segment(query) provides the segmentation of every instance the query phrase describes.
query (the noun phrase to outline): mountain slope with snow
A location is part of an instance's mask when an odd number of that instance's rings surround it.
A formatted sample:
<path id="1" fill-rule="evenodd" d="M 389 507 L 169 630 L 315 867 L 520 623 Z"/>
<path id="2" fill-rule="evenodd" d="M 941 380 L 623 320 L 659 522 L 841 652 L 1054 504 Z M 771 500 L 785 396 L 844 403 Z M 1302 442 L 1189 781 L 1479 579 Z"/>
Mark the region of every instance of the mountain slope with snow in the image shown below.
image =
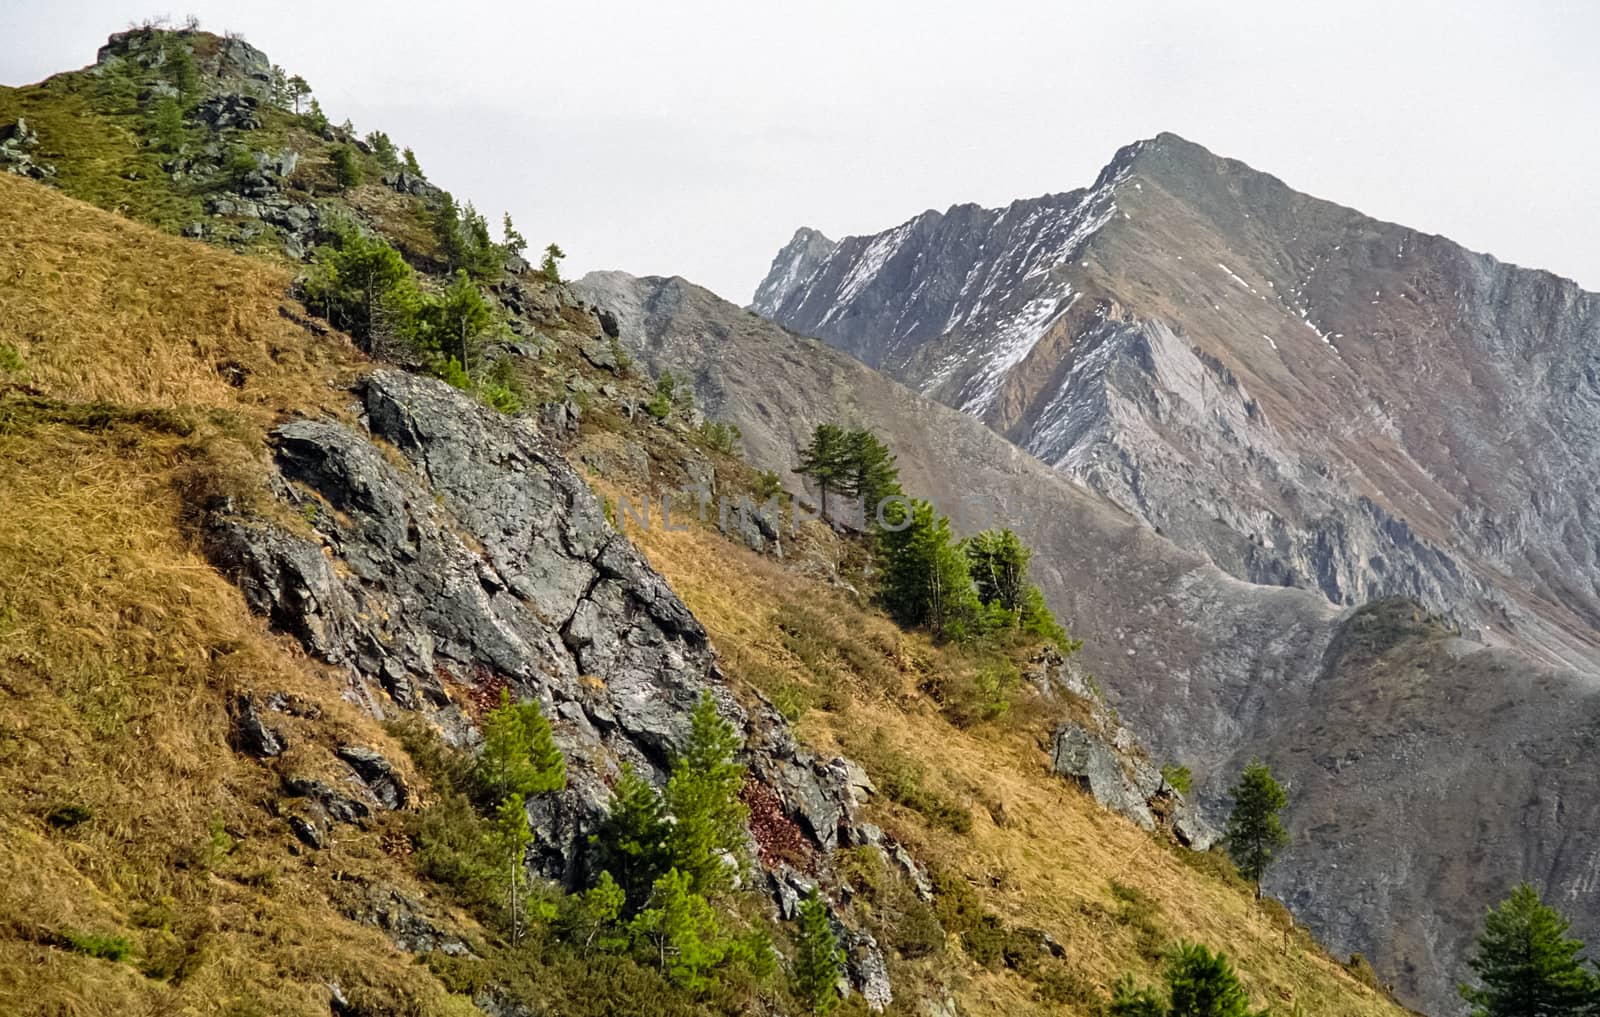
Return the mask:
<path id="1" fill-rule="evenodd" d="M 875 237 L 849 238 L 764 286 L 755 309 L 796 332 L 815 335 L 984 422 L 1042 460 L 1101 491 L 1160 531 L 1250 582 L 1306 587 L 1345 607 L 1389 595 L 1411 596 L 1482 634 L 1552 664 L 1600 670 L 1600 527 L 1592 522 L 1600 482 L 1600 297 L 1549 274 L 1520 268 L 1296 192 L 1278 180 L 1168 134 L 1119 151 L 1092 189 L 986 210 L 967 205 L 924 215 Z"/>

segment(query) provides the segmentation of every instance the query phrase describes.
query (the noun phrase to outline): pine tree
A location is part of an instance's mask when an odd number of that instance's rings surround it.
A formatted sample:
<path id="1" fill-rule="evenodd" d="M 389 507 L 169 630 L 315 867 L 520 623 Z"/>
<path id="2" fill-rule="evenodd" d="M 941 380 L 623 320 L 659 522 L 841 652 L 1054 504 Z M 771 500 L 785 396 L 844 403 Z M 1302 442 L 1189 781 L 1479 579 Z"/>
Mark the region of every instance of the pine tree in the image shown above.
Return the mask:
<path id="1" fill-rule="evenodd" d="M 795 472 L 814 481 L 820 489 L 822 516 L 829 519 L 828 495 L 832 492 L 846 492 L 850 484 L 850 439 L 846 431 L 837 425 L 826 423 L 816 426 L 811 443 L 800 454 L 800 462 Z"/>
<path id="2" fill-rule="evenodd" d="M 1008 529 L 984 531 L 964 541 L 962 545 L 980 601 L 986 605 L 995 604 L 1015 615 L 1020 623 L 1027 585 L 1027 577 L 1031 552 L 1014 532 Z"/>
<path id="3" fill-rule="evenodd" d="M 1561 1017 L 1600 1012 L 1600 984 L 1579 955 L 1585 949 L 1582 941 L 1568 937 L 1569 921 L 1544 903 L 1532 887 L 1523 883 L 1497 908 L 1488 911 L 1475 956 L 1468 962 L 1482 987 L 1461 985 L 1460 994 L 1473 1008 L 1473 1017 Z"/>
<path id="4" fill-rule="evenodd" d="M 378 337 L 397 338 L 410 342 L 417 338 L 411 326 L 422 300 L 409 267 L 398 251 L 379 238 L 365 234 L 352 227 L 335 227 L 337 244 L 317 249 L 314 268 L 304 286 L 307 304 L 339 328 L 346 329 L 370 349 Z"/>
<path id="5" fill-rule="evenodd" d="M 695 890 L 692 876 L 672 869 L 656 881 L 647 907 L 630 922 L 630 931 L 637 941 L 648 943 L 656 954 L 661 968 L 675 984 L 694 992 L 703 992 L 714 984 L 711 973 L 728 956 L 729 946 L 709 902 Z"/>
<path id="6" fill-rule="evenodd" d="M 425 178 L 416 155 L 413 149 L 408 146 L 402 150 L 402 160 L 406 171 L 419 178 Z"/>
<path id="7" fill-rule="evenodd" d="M 358 186 L 362 183 L 361 167 L 353 148 L 348 145 L 339 145 L 332 150 L 331 159 L 334 178 L 342 190 Z"/>
<path id="8" fill-rule="evenodd" d="M 390 137 L 384 131 L 373 131 L 368 134 L 366 139 L 368 144 L 373 149 L 373 154 L 383 168 L 393 170 L 399 165 L 397 151 Z"/>
<path id="9" fill-rule="evenodd" d="M 1108 1017 L 1166 1017 L 1166 1006 L 1153 990 L 1136 986 L 1131 976 L 1124 975 L 1113 986 L 1113 997 L 1107 1011 Z"/>
<path id="10" fill-rule="evenodd" d="M 182 110 L 178 100 L 168 97 L 157 100 L 149 110 L 149 129 L 160 148 L 167 153 L 177 153 L 182 147 L 185 135 Z"/>
<path id="11" fill-rule="evenodd" d="M 526 240 L 514 225 L 511 214 L 507 210 L 503 215 L 503 246 L 510 255 L 521 257 L 526 250 L 527 244 Z"/>
<path id="12" fill-rule="evenodd" d="M 493 243 L 486 218 L 469 202 L 462 211 L 460 222 L 463 244 L 463 266 L 474 278 L 485 280 L 494 278 L 504 267 L 504 251 Z"/>
<path id="13" fill-rule="evenodd" d="M 1213 953 L 1201 945 L 1180 943 L 1169 961 L 1165 972 L 1169 991 L 1169 1017 L 1245 1017 L 1249 1014 L 1248 997 L 1226 956 L 1220 952 Z"/>
<path id="14" fill-rule="evenodd" d="M 449 192 L 441 192 L 439 204 L 433 215 L 432 228 L 440 256 L 450 272 L 464 266 L 466 252 L 460 218 L 460 211 L 454 198 Z"/>
<path id="15" fill-rule="evenodd" d="M 832 927 L 827 906 L 814 888 L 798 909 L 799 932 L 793 971 L 796 993 L 811 1009 L 811 1013 L 825 1017 L 835 1009 L 840 1001 L 838 984 L 843 966 L 844 956 Z"/>
<path id="16" fill-rule="evenodd" d="M 489 835 L 496 853 L 503 859 L 510 932 L 513 944 L 521 941 L 527 916 L 525 854 L 534 837 L 526 815 L 526 796 L 561 789 L 566 783 L 565 761 L 555 743 L 549 726 L 536 703 L 511 703 L 508 690 L 502 690 L 501 704 L 484 719 L 484 747 L 472 771 L 480 789 L 494 806 L 494 818 Z"/>
<path id="17" fill-rule="evenodd" d="M 496 809 L 490 835 L 497 853 L 505 866 L 505 890 L 508 912 L 508 922 L 512 943 L 519 943 L 523 935 L 526 916 L 526 902 L 524 889 L 526 882 L 525 859 L 527 847 L 533 842 L 534 836 L 528 822 L 525 797 L 521 794 L 511 794 L 502 801 Z"/>
<path id="18" fill-rule="evenodd" d="M 169 68 L 181 99 L 186 104 L 193 104 L 198 88 L 198 70 L 193 54 L 188 44 L 180 40 L 167 54 Z"/>
<path id="19" fill-rule="evenodd" d="M 312 97 L 308 112 L 312 130 L 318 134 L 326 134 L 330 127 L 330 121 L 322 109 L 318 100 Z"/>
<path id="20" fill-rule="evenodd" d="M 1195 944 L 1179 943 L 1169 958 L 1163 974 L 1166 982 L 1167 996 L 1165 1000 L 1152 989 L 1138 987 L 1130 976 L 1124 976 L 1114 985 L 1113 998 L 1107 1011 L 1109 1017 L 1251 1017 L 1247 993 L 1225 955 Z"/>
<path id="21" fill-rule="evenodd" d="M 290 103 L 290 90 L 287 72 L 279 65 L 273 64 L 270 69 L 269 100 L 272 105 L 281 109 L 287 109 Z"/>
<path id="22" fill-rule="evenodd" d="M 654 883 L 668 868 L 667 829 L 662 798 L 648 781 L 638 775 L 630 765 L 625 765 L 614 790 L 613 803 L 606 819 L 590 842 L 595 849 L 594 866 L 614 879 L 624 892 L 626 912 L 633 913 L 644 905 Z"/>
<path id="23" fill-rule="evenodd" d="M 909 519 L 903 506 L 892 502 L 886 517 L 889 524 L 880 540 L 883 574 L 880 596 L 888 612 L 904 627 L 926 626 L 935 636 L 960 638 L 978 603 L 966 559 L 952 539 L 948 519 L 935 514 L 930 503 L 920 500 L 911 502 Z"/>
<path id="24" fill-rule="evenodd" d="M 287 83 L 287 94 L 293 105 L 294 113 L 300 116 L 302 103 L 311 96 L 312 92 L 311 88 L 305 79 L 297 74 L 289 77 Z"/>
<path id="25" fill-rule="evenodd" d="M 863 513 L 869 525 L 875 522 L 880 508 L 889 497 L 902 494 L 896 460 L 884 443 L 868 430 L 854 430 L 847 435 L 844 461 L 845 483 L 840 492 L 861 499 Z"/>
<path id="26" fill-rule="evenodd" d="M 594 887 L 566 899 L 567 912 L 563 923 L 569 940 L 585 952 L 596 948 L 608 952 L 625 944 L 626 940 L 616 934 L 617 926 L 626 905 L 626 894 L 609 873 L 602 873 Z"/>
<path id="27" fill-rule="evenodd" d="M 458 270 L 451 284 L 441 297 L 428 303 L 423 314 L 428 331 L 422 342 L 424 346 L 450 358 L 458 357 L 462 369 L 470 379 L 479 339 L 495 321 L 492 307 L 464 270 Z"/>
<path id="28" fill-rule="evenodd" d="M 560 262 L 567 256 L 557 243 L 549 243 L 545 249 L 540 268 L 540 275 L 549 283 L 556 284 L 561 283 Z"/>
<path id="29" fill-rule="evenodd" d="M 502 690 L 501 706 L 489 713 L 483 723 L 485 742 L 474 771 L 479 786 L 491 801 L 499 802 L 512 795 L 530 795 L 563 789 L 566 784 L 565 760 L 555 743 L 550 726 L 536 702 L 512 703 L 507 690 Z"/>
<path id="30" fill-rule="evenodd" d="M 735 727 L 718 714 L 715 701 L 707 692 L 691 714 L 691 734 L 686 748 L 674 761 L 663 799 L 672 820 L 667 840 L 671 863 L 690 881 L 694 891 L 707 895 L 730 886 L 732 876 L 723 855 L 737 852 L 743 844 L 747 811 L 739 797 L 745 778 L 745 768 L 735 760 L 743 745 Z"/>
<path id="31" fill-rule="evenodd" d="M 1254 882 L 1258 900 L 1261 894 L 1260 882 L 1279 849 L 1287 845 L 1290 839 L 1280 822 L 1279 813 L 1287 803 L 1287 796 L 1274 779 L 1268 766 L 1258 760 L 1252 760 L 1246 767 L 1238 783 L 1233 789 L 1234 806 L 1227 823 L 1226 840 L 1229 853 L 1244 876 Z"/>

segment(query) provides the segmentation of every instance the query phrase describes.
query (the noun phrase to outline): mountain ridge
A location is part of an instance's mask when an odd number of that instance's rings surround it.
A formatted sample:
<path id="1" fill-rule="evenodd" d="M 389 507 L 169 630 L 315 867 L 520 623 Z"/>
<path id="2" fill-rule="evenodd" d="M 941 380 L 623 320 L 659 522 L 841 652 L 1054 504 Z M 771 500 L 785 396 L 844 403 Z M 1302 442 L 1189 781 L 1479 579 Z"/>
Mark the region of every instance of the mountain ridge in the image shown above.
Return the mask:
<path id="1" fill-rule="evenodd" d="M 1386 218 L 1366 212 L 1352 204 L 1303 192 L 1272 172 L 1259 169 L 1244 160 L 1217 154 L 1205 145 L 1172 131 L 1161 131 L 1149 137 L 1138 139 L 1121 146 L 1106 165 L 1115 164 L 1124 153 L 1163 145 L 1180 146 L 1203 153 L 1205 157 L 1218 163 L 1242 168 L 1280 186 L 1285 190 L 1308 197 L 1312 200 L 1362 217 L 1384 226 L 1407 230 L 1421 237 L 1453 244 L 1475 256 L 1486 259 L 1495 265 L 1549 277 L 1554 281 L 1574 286 L 1587 293 L 1595 293 L 1570 276 L 1533 264 L 1505 259 L 1488 250 L 1467 245 L 1442 232 L 1418 229 L 1395 219 Z M 800 226 L 774 258 L 767 275 L 757 285 L 755 293 L 745 307 L 770 318 L 789 287 L 773 285 L 773 276 L 788 274 L 778 270 L 781 262 L 787 270 L 789 263 L 782 258 L 798 241 L 818 241 L 830 248 L 852 239 L 870 239 L 878 233 L 846 234 L 836 240 L 812 226 Z M 911 217 L 910 221 L 932 215 L 948 215 L 963 208 L 999 214 L 1022 203 L 1060 198 L 1083 188 L 1049 191 L 1027 198 L 1016 198 L 1004 204 L 987 205 L 980 202 L 953 202 L 942 209 L 930 207 Z"/>
<path id="2" fill-rule="evenodd" d="M 1463 544 L 1457 519 L 1475 496 L 1458 478 L 1470 472 L 1476 432 L 1431 443 L 1420 462 L 1403 462 L 1424 438 L 1405 434 L 1429 426 L 1426 407 L 1400 407 L 1411 419 L 1391 413 L 1384 398 L 1361 414 L 1373 386 L 1400 394 L 1380 372 L 1400 371 L 1417 343 L 1474 348 L 1479 361 L 1496 364 L 1497 294 L 1527 294 L 1512 333 L 1566 312 L 1544 335 L 1570 334 L 1560 386 L 1576 385 L 1580 434 L 1594 426 L 1592 346 L 1600 299 L 1549 273 L 1514 267 L 1290 190 L 1281 181 L 1169 135 L 1122 149 L 1096 185 L 1116 190 L 1093 220 L 1080 257 L 1054 251 L 1017 271 L 991 252 L 967 270 L 999 276 L 988 284 L 1004 294 L 1000 310 L 959 308 L 938 326 L 903 322 L 929 289 L 960 299 L 943 277 L 993 237 L 952 236 L 897 250 L 896 259 L 914 266 L 903 280 L 892 261 L 864 287 L 843 288 L 837 277 L 873 268 L 845 247 L 780 301 L 776 319 L 874 363 L 925 393 L 976 415 L 1041 458 L 1097 485 L 1159 528 L 1182 530 L 1232 572 L 1255 581 L 1315 585 L 1338 604 L 1363 596 L 1403 593 L 1508 637 L 1502 614 L 1519 609 L 1537 637 L 1518 641 L 1524 650 L 1588 668 L 1596 659 L 1594 593 L 1576 603 L 1584 623 L 1524 592 L 1509 606 L 1496 592 L 1499 549 L 1493 533 L 1478 533 L 1478 568 L 1445 560 Z M 1317 530 L 1317 521 L 1261 489 L 1222 512 L 1243 515 L 1214 531 L 1199 517 L 1174 518 L 1171 506 L 1140 505 L 1142 487 L 1175 483 L 1185 466 L 1223 453 L 1207 435 L 1135 441 L 1110 421 L 1127 385 L 1169 387 L 1194 412 L 1182 425 L 1198 432 L 1223 402 L 1234 419 L 1228 458 L 1256 464 L 1229 467 L 1272 487 L 1271 471 L 1295 473 L 1358 532 L 1352 538 Z M 1455 322 L 1447 291 L 1478 291 L 1478 321 Z M 1345 416 L 1332 442 L 1310 442 L 1301 433 L 1322 425 L 1307 409 Z M 1353 486 L 1308 476 L 1331 465 L 1368 476 Z M 1337 280 L 1352 270 L 1378 281 L 1362 300 Z M 1142 472 L 1131 460 L 1166 449 L 1173 461 Z M 1351 552 L 1370 545 L 1393 567 L 1372 569 Z M 1573 547 L 1576 570 L 1593 576 L 1592 549 Z M 1541 394 L 1557 421 L 1571 415 L 1554 391 Z M 1380 320 L 1379 336 L 1356 337 L 1363 320 Z M 879 243 L 899 239 L 914 221 L 876 237 Z M 1093 191 L 1066 215 L 1082 219 Z M 1421 274 L 1410 274 L 1404 261 L 1408 244 Z M 1301 241 L 1301 225 L 1331 238 Z M 1557 477 L 1572 469 L 1552 460 L 1545 473 Z M 1525 345 L 1506 352 L 1524 358 L 1541 350 Z M 1370 452 L 1358 432 L 1377 427 Z M 1148 408 L 1131 412 L 1160 430 Z M 1158 396 L 1145 391 L 1133 400 L 1147 407 Z M 1465 377 L 1456 384 L 1470 394 L 1478 382 Z M 1345 361 L 1340 346 L 1366 363 Z"/>

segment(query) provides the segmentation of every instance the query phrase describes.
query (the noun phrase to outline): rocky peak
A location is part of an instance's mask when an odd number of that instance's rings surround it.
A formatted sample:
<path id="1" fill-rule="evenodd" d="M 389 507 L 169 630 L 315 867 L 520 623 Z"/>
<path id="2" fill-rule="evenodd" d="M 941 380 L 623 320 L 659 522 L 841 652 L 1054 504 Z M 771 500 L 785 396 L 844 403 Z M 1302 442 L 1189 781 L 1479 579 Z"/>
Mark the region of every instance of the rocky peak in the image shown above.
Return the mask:
<path id="1" fill-rule="evenodd" d="M 798 283 L 811 277 L 838 245 L 818 231 L 808 227 L 801 227 L 775 257 L 767 275 L 753 297 L 751 309 L 764 315 L 769 314 Z"/>
<path id="2" fill-rule="evenodd" d="M 774 322 L 821 340 L 974 417 L 1057 471 L 1103 494 L 1147 527 L 1252 585 L 1301 587 L 1346 610 L 1387 597 L 1407 598 L 1459 625 L 1465 637 L 1449 651 L 1481 661 L 1494 647 L 1514 648 L 1525 671 L 1554 666 L 1574 688 L 1590 688 L 1600 663 L 1600 537 L 1590 511 L 1600 486 L 1600 295 L 1299 192 L 1271 176 L 1169 133 L 1122 148 L 1089 189 L 971 213 L 957 234 L 955 209 L 934 227 L 916 218 L 871 237 L 848 238 L 769 312 Z M 1152 679 L 1158 692 L 1117 701 L 1134 728 L 1167 751 L 1203 756 L 1220 716 L 1239 714 L 1188 697 L 1193 665 L 1172 660 Z M 1400 933 L 1381 943 L 1373 907 L 1356 920 L 1304 895 L 1295 901 L 1340 945 L 1395 962 L 1415 945 Z M 1417 963 L 1419 971 L 1449 969 L 1487 892 L 1441 897 L 1423 941 L 1453 945 Z M 1238 744 L 1266 738 L 1302 716 L 1294 678 L 1275 688 L 1254 687 L 1245 701 L 1260 705 Z M 1581 927 L 1600 925 L 1585 878 L 1570 864 L 1527 861 L 1520 874 L 1577 902 Z M 1295 869 L 1373 874 L 1384 864 L 1370 857 L 1353 866 L 1344 846 L 1308 846 Z M 1457 771 L 1460 745 L 1421 734 L 1409 770 Z M 1458 695 L 1428 700 L 1443 730 L 1485 730 Z M 1518 721 L 1560 727 L 1570 712 L 1506 693 L 1527 712 Z M 1414 998 L 1449 1002 L 1448 984 L 1412 973 L 1400 979 Z M 1353 708 L 1331 741 L 1359 740 L 1370 718 Z M 1325 788 L 1332 813 L 1360 798 L 1343 780 Z M 1473 670 L 1492 689 L 1516 685 L 1515 671 Z M 1370 764 L 1374 789 L 1406 780 Z M 1454 668 L 1443 654 L 1428 666 L 1442 686 Z M 1274 764 L 1304 752 L 1280 740 Z M 1507 780 L 1548 781 L 1537 765 Z M 1527 843 L 1557 843 L 1567 835 L 1549 829 Z M 1485 787 L 1483 795 L 1510 803 L 1515 796 Z"/>
<path id="3" fill-rule="evenodd" d="M 1600 338 L 1600 301 L 1570 283 L 1519 269 L 1291 190 L 1280 180 L 1169 133 L 1121 148 L 1090 189 L 964 213 L 959 205 L 934 225 L 923 216 L 872 237 L 844 239 L 808 279 L 791 285 L 769 316 L 792 330 L 818 337 L 936 398 L 978 417 L 1036 456 L 1105 493 L 1157 529 L 1204 550 L 1227 571 L 1253 582 L 1306 586 L 1347 607 L 1378 596 L 1411 596 L 1551 661 L 1583 665 L 1600 653 L 1600 601 L 1586 592 L 1559 606 L 1531 592 L 1543 585 L 1595 589 L 1594 541 L 1562 522 L 1583 516 L 1581 499 L 1533 509 L 1563 564 L 1514 552 L 1504 528 L 1527 514 L 1525 491 L 1569 491 L 1574 477 L 1594 477 L 1593 444 L 1577 438 L 1600 427 L 1600 406 L 1589 366 Z M 1443 383 L 1461 411 L 1437 420 L 1438 399 L 1421 399 L 1408 379 L 1420 373 Z M 1520 451 L 1507 456 L 1500 422 L 1512 404 L 1531 423 L 1509 438 Z M 1549 364 L 1547 373 L 1518 366 L 1529 356 Z M 1552 445 L 1539 432 L 1573 436 Z"/>
<path id="4" fill-rule="evenodd" d="M 266 54 L 237 35 L 230 34 L 222 36 L 192 28 L 168 28 L 154 26 L 137 28 L 113 34 L 97 53 L 95 69 L 102 69 L 130 62 L 148 70 L 158 71 L 167 66 L 171 56 L 170 46 L 184 46 L 195 58 L 198 72 L 212 80 L 213 90 L 241 92 L 264 100 L 271 95 L 274 79 L 273 64 Z"/>

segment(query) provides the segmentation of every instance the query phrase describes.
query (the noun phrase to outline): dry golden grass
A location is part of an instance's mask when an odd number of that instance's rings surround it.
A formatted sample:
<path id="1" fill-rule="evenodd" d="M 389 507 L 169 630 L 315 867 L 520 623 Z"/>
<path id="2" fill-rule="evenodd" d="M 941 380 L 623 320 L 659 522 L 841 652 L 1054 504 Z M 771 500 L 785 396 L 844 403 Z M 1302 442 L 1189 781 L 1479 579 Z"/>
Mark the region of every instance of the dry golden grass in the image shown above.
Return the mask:
<path id="1" fill-rule="evenodd" d="M 240 594 L 198 554 L 189 528 L 195 495 L 217 488 L 247 495 L 263 474 L 264 431 L 285 410 L 331 411 L 350 398 L 337 389 L 360 363 L 342 337 L 318 338 L 278 315 L 288 280 L 283 272 L 145 229 L 16 179 L 0 177 L 0 343 L 17 353 L 21 370 L 0 369 L 0 885 L 0 1014 L 327 1014 L 330 980 L 382 1013 L 472 1013 L 376 930 L 343 918 L 338 904 L 371 882 L 416 892 L 384 847 L 384 822 L 365 832 L 342 826 L 330 850 L 301 854 L 273 806 L 284 771 L 331 777 L 338 772 L 330 747 L 345 740 L 374 745 L 399 762 L 406 757 L 371 718 L 341 702 L 342 679 L 315 666 L 250 613 Z M 238 755 L 227 745 L 229 696 L 243 689 L 299 694 L 324 710 L 318 724 L 283 719 L 293 750 L 271 768 Z M 73 933 L 123 937 L 132 955 L 118 963 L 65 948 Z M 65 808 L 80 810 L 76 826 L 49 822 Z M 227 380 L 238 367 L 247 372 L 242 389 Z"/>
<path id="2" fill-rule="evenodd" d="M 971 802 L 974 821 L 970 834 L 958 834 L 927 824 L 920 815 L 878 798 L 870 808 L 873 820 L 914 846 L 919 856 L 967 878 L 985 905 L 1014 926 L 1043 929 L 1064 945 L 1069 965 L 1103 992 L 1125 971 L 1154 982 L 1160 969 L 1136 928 L 1118 920 L 1120 905 L 1111 892 L 1112 880 L 1142 892 L 1159 906 L 1154 921 L 1164 943 L 1184 938 L 1224 949 L 1235 961 L 1259 1005 L 1320 1015 L 1391 1015 L 1403 1012 L 1273 920 L 1242 885 L 1201 871 L 1181 858 L 1180 853 L 1099 806 L 1087 795 L 1048 774 L 1040 724 L 994 725 L 958 731 L 914 687 L 918 668 L 961 665 L 919 635 L 906 634 L 844 593 L 796 574 L 701 527 L 673 533 L 657 527 L 630 535 L 704 623 L 732 675 L 760 675 L 763 682 L 814 683 L 813 673 L 786 649 L 776 621 L 785 605 L 803 604 L 863 639 L 891 648 L 906 670 L 903 687 L 884 695 L 877 680 L 858 682 L 846 707 L 829 712 L 811 710 L 799 724 L 802 737 L 821 753 L 845 750 L 869 732 L 880 732 L 890 747 L 922 762 L 940 791 Z M 1010 972 L 992 972 L 968 963 L 957 966 L 962 1013 L 998 1017 L 1029 1013 L 1080 1013 L 1068 1005 L 1037 1002 L 1032 984 Z"/>
<path id="3" fill-rule="evenodd" d="M 148 406 L 315 412 L 334 403 L 328 382 L 349 381 L 360 358 L 347 342 L 334 338 L 318 340 L 279 313 L 279 307 L 297 307 L 286 296 L 292 276 L 285 268 L 223 254 L 111 215 L 14 176 L 0 175 L 0 345 L 9 346 L 21 360 L 21 370 L 0 371 L 0 384 L 11 382 L 49 399 Z"/>
<path id="4" fill-rule="evenodd" d="M 195 496 L 216 489 L 247 496 L 260 481 L 265 428 L 287 411 L 338 413 L 361 360 L 340 337 L 319 338 L 280 316 L 287 274 L 145 229 L 23 181 L 0 178 L 0 887 L 0 1014 L 326 1014 L 330 980 L 383 1014 L 473 1013 L 377 932 L 342 917 L 341 904 L 369 884 L 406 886 L 405 868 L 384 852 L 384 824 L 366 833 L 343 827 L 330 850 L 300 855 L 274 809 L 280 770 L 333 774 L 329 746 L 346 740 L 375 745 L 399 762 L 405 756 L 369 718 L 340 702 L 340 678 L 323 672 L 249 613 L 239 593 L 197 554 L 189 528 Z M 781 604 L 799 602 L 888 651 L 902 687 L 861 681 L 834 712 L 811 711 L 800 732 L 822 752 L 876 729 L 889 744 L 925 761 L 942 794 L 1004 805 L 1005 827 L 978 806 L 970 835 L 951 835 L 897 805 L 873 805 L 876 820 L 970 881 L 987 906 L 1013 923 L 1046 929 L 1065 945 L 1074 968 L 1102 989 L 1123 969 L 1154 974 L 1131 930 L 1116 921 L 1111 879 L 1139 888 L 1159 902 L 1161 931 L 1225 947 L 1238 961 L 1260 1002 L 1297 1003 L 1313 1014 L 1382 1014 L 1395 1010 L 1323 958 L 1293 943 L 1236 887 L 1195 872 L 1156 842 L 1046 775 L 1035 737 L 1025 729 L 956 730 L 914 692 L 914 670 L 960 663 L 796 570 L 738 549 L 707 530 L 640 534 L 641 545 L 711 631 L 733 674 L 806 684 L 817 680 L 786 646 L 775 622 Z M 238 756 L 226 745 L 228 695 L 243 688 L 294 693 L 321 705 L 325 719 L 315 726 L 284 720 L 293 751 L 272 768 Z M 1050 1012 L 1020 977 L 957 964 L 964 1013 Z M 134 952 L 121 963 L 63 948 L 69 932 L 126 937 Z M 86 821 L 60 830 L 47 817 L 65 806 L 84 810 Z M 899 972 L 909 983 L 935 976 L 926 960 Z M 828 559 L 815 541 L 807 559 Z"/>

